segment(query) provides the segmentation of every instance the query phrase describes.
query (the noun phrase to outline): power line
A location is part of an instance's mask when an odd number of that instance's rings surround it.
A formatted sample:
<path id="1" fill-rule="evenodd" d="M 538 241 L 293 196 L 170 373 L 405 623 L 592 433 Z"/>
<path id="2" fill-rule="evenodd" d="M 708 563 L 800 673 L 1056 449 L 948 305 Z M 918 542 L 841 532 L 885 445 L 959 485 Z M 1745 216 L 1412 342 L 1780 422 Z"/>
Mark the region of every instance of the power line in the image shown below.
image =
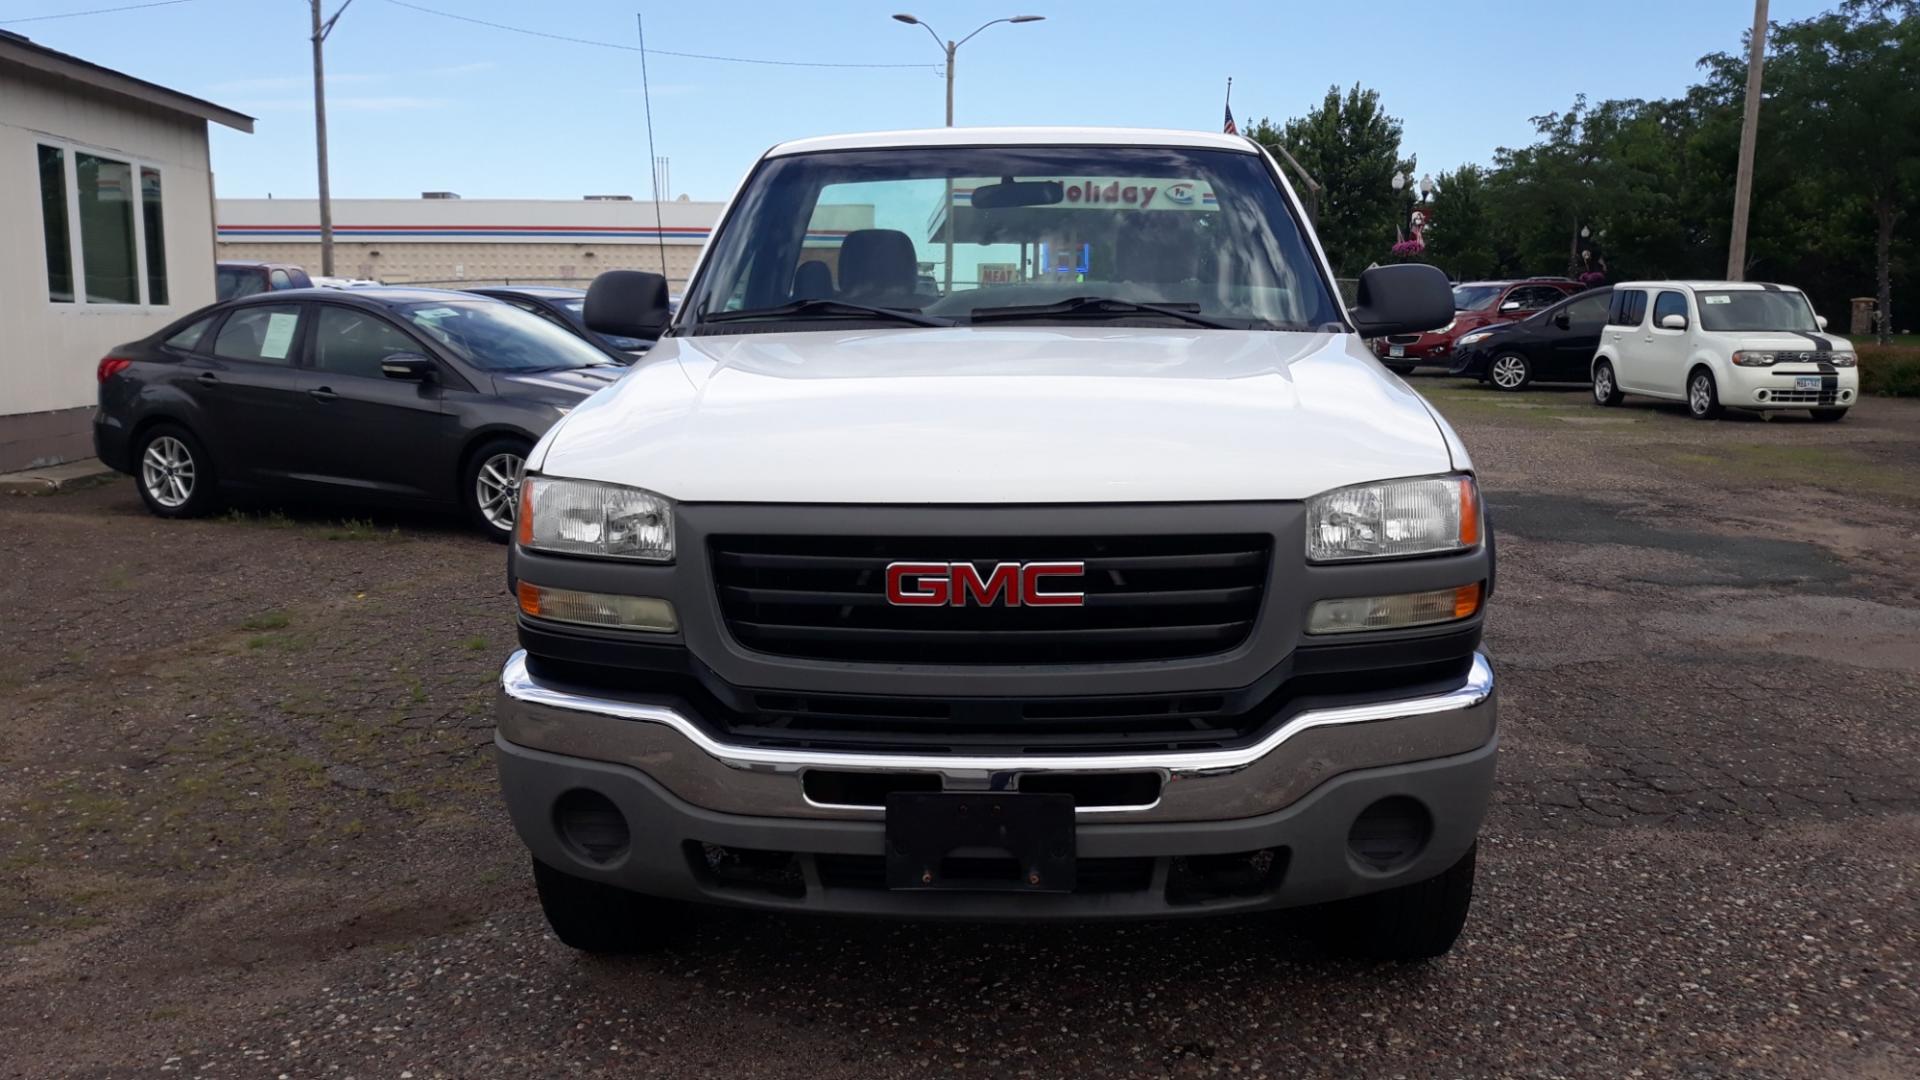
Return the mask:
<path id="1" fill-rule="evenodd" d="M 191 0 L 150 0 L 150 2 L 96 9 L 1 20 L 0 24 L 9 25 L 134 10 L 167 6 L 191 2 Z"/>
<path id="2" fill-rule="evenodd" d="M 631 52 L 643 52 L 653 55 L 722 62 L 794 67 L 882 69 L 926 69 L 934 66 L 922 63 L 851 63 L 799 61 L 740 57 L 661 50 L 557 34 L 504 24 L 432 8 L 402 0 L 386 0 L 391 4 L 412 10 L 469 23 L 540 38 Z"/>

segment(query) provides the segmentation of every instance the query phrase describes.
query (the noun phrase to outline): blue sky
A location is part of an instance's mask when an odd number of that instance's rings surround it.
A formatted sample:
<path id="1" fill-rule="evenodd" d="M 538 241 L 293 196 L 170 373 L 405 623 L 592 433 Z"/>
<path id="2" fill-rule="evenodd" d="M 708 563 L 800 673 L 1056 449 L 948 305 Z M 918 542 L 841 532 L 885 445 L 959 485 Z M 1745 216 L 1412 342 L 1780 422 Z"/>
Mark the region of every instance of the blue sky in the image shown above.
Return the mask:
<path id="1" fill-rule="evenodd" d="M 780 67 L 654 56 L 649 59 L 658 152 L 671 158 L 672 194 L 723 199 L 760 150 L 783 139 L 833 132 L 938 125 L 943 115 L 942 54 L 924 30 L 891 21 L 891 12 L 909 10 L 952 38 L 1000 15 L 1043 14 L 1045 23 L 994 26 L 962 48 L 956 67 L 959 124 L 1097 124 L 1219 129 L 1225 78 L 1234 76 L 1234 113 L 1242 120 L 1303 114 L 1334 84 L 1376 87 L 1425 170 L 1490 159 L 1495 147 L 1529 141 L 1529 116 L 1566 107 L 1580 91 L 1592 98 L 1671 96 L 1693 81 L 1701 54 L 1737 49 L 1752 12 L 1751 0 L 1623 0 L 1581 5 L 1512 0 L 1341 3 L 1039 0 L 637 3 L 632 0 L 416 0 L 423 6 L 574 37 L 634 45 L 636 9 L 644 15 L 650 48 L 781 60 L 924 64 L 899 70 Z M 407 197 L 442 188 L 470 197 L 576 197 L 591 193 L 648 194 L 648 160 L 638 53 L 540 39 L 427 14 L 387 0 L 355 0 L 328 43 L 332 178 L 335 197 Z M 11 20 L 112 6 L 136 0 L 0 0 L 0 25 L 62 50 L 256 115 L 254 136 L 215 128 L 213 159 L 221 196 L 311 196 L 315 191 L 306 0 L 196 0 L 140 10 L 28 22 Z M 1771 18 L 1787 22 L 1833 6 L 1833 0 L 1771 0 Z"/>

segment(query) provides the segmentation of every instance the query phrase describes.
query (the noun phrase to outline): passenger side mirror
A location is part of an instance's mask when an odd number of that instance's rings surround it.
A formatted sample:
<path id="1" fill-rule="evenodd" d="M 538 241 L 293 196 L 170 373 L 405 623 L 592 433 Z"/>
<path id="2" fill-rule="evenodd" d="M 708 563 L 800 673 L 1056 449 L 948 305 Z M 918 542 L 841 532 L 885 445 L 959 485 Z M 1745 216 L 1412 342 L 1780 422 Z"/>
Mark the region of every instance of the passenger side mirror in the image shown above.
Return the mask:
<path id="1" fill-rule="evenodd" d="M 433 376 L 436 369 L 433 361 L 427 357 L 417 353 L 402 352 L 390 354 L 381 360 L 381 371 L 387 378 L 421 382 L 429 381 Z"/>
<path id="2" fill-rule="evenodd" d="M 1432 265 L 1409 263 L 1373 267 L 1362 272 L 1357 285 L 1357 303 L 1349 310 L 1357 331 L 1362 337 L 1376 337 L 1436 329 L 1452 321 L 1455 315 L 1452 287 L 1444 273 Z"/>
<path id="3" fill-rule="evenodd" d="M 1828 321 L 1826 317 L 1816 315 L 1816 321 L 1817 325 L 1821 330 L 1825 330 L 1828 325 Z"/>
<path id="4" fill-rule="evenodd" d="M 1686 330 L 1688 323 L 1686 316 L 1678 314 L 1668 314 L 1660 319 L 1659 324 L 1661 328 L 1672 330 Z"/>
<path id="5" fill-rule="evenodd" d="M 661 334 L 671 316 L 667 280 L 663 275 L 640 271 L 615 270 L 601 273 L 591 283 L 585 299 L 583 315 L 587 326 L 597 333 L 630 338 L 657 339 Z"/>
<path id="6" fill-rule="evenodd" d="M 1508 312 L 1521 310 L 1522 306 L 1520 302 L 1516 300 L 1509 300 L 1500 305 L 1499 311 Z"/>
<path id="7" fill-rule="evenodd" d="M 1562 330 L 1570 329 L 1571 323 L 1569 314 L 1564 310 L 1555 314 L 1552 321 L 1556 327 Z"/>

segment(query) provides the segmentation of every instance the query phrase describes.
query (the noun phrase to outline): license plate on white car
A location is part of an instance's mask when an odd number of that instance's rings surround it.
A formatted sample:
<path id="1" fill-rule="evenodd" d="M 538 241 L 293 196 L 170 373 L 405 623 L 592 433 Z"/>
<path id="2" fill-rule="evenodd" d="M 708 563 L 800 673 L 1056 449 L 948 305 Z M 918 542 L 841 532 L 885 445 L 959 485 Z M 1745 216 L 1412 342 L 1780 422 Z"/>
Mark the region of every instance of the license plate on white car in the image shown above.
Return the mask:
<path id="1" fill-rule="evenodd" d="M 1395 358 L 1405 357 L 1405 346 L 1397 345 L 1391 345 L 1389 348 L 1389 356 Z"/>
<path id="2" fill-rule="evenodd" d="M 1817 377 L 1797 377 L 1795 381 L 1795 389 L 1803 391 L 1818 391 L 1821 387 L 1821 378 Z"/>

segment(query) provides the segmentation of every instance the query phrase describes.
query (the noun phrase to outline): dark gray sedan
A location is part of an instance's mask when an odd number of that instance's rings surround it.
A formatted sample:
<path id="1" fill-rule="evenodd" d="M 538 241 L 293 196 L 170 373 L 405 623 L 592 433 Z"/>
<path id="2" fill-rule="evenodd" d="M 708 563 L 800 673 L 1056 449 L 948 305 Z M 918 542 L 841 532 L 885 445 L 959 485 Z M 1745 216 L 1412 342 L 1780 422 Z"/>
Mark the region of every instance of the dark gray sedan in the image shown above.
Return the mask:
<path id="1" fill-rule="evenodd" d="M 530 447 L 560 416 L 626 370 L 572 333 L 508 304 L 459 292 L 398 287 L 313 289 L 266 293 L 210 305 L 140 341 L 117 347 L 99 362 L 99 403 L 94 426 L 95 452 L 111 467 L 134 475 L 146 507 L 162 517 L 195 516 L 215 508 L 223 492 L 242 489 L 460 508 L 481 530 L 503 540 L 512 532 L 520 471 Z"/>

